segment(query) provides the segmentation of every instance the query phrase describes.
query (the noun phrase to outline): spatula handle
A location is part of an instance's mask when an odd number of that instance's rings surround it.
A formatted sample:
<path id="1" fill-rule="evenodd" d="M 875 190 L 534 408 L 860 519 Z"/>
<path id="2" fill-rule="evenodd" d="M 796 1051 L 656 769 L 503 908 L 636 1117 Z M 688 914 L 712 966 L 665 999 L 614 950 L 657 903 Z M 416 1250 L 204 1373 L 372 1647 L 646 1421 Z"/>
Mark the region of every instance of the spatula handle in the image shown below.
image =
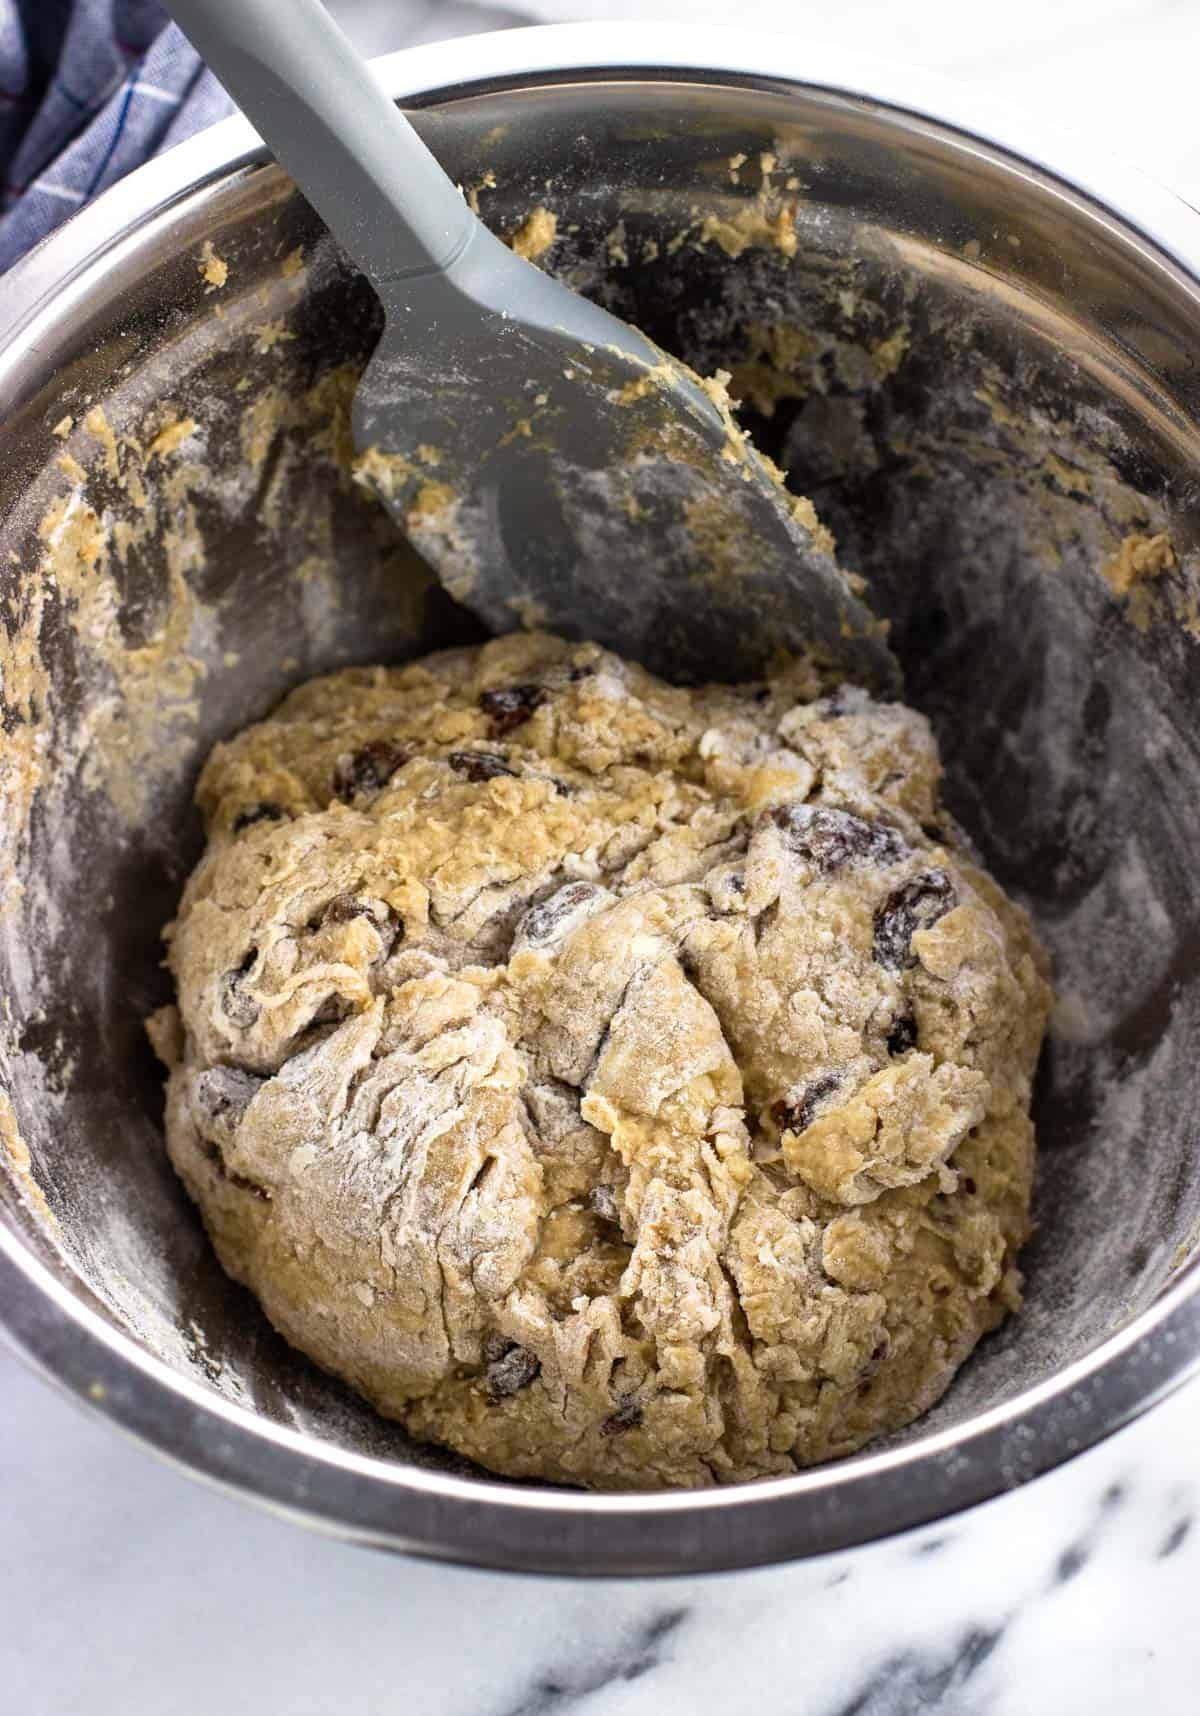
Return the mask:
<path id="1" fill-rule="evenodd" d="M 372 72 L 318 0 L 167 0 L 168 9 L 355 262 L 376 283 L 445 270 L 463 250 L 478 223 L 454 185 L 375 79 Z"/>

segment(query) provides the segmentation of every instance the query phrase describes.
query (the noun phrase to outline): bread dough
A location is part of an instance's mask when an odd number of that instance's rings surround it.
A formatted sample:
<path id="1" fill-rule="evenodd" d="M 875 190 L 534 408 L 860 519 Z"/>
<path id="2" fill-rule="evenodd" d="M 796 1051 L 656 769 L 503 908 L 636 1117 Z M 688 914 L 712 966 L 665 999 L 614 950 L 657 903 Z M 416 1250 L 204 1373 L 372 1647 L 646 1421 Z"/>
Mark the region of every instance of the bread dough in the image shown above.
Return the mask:
<path id="1" fill-rule="evenodd" d="M 1049 1001 L 1028 920 L 977 865 L 937 805 L 939 755 L 922 716 L 845 686 L 829 696 L 804 662 L 757 687 L 676 690 L 596 647 L 525 633 L 396 668 L 351 669 L 301 687 L 267 720 L 214 751 L 197 789 L 210 839 L 167 936 L 180 1007 L 157 1016 L 153 1034 L 170 1066 L 167 1146 L 229 1273 L 252 1289 L 283 1336 L 409 1429 L 499 1472 L 612 1489 L 758 1478 L 845 1454 L 929 1408 L 982 1335 L 1017 1305 L 1033 1160 L 1029 1089 Z"/>

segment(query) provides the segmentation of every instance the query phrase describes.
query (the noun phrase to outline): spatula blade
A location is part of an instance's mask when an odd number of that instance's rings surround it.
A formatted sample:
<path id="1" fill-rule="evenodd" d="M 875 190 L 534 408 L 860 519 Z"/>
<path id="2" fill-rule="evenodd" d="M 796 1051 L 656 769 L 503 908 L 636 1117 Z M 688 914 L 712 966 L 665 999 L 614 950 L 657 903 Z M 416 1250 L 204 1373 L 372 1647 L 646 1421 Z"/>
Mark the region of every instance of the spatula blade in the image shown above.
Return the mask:
<path id="1" fill-rule="evenodd" d="M 478 293 L 471 293 L 459 327 L 443 313 L 427 326 L 416 287 L 396 286 L 381 343 L 359 387 L 353 414 L 360 476 L 380 495 L 451 594 L 498 633 L 536 624 L 572 638 L 596 640 L 678 682 L 752 679 L 783 654 L 808 649 L 843 675 L 889 695 L 899 691 L 899 671 L 881 627 L 840 568 L 810 505 L 787 493 L 773 469 L 750 448 L 717 388 L 658 350 L 635 331 L 511 257 L 529 278 L 529 314 L 481 310 Z M 563 299 L 580 308 L 568 330 L 552 320 Z M 502 296 L 521 303 L 510 279 Z"/>

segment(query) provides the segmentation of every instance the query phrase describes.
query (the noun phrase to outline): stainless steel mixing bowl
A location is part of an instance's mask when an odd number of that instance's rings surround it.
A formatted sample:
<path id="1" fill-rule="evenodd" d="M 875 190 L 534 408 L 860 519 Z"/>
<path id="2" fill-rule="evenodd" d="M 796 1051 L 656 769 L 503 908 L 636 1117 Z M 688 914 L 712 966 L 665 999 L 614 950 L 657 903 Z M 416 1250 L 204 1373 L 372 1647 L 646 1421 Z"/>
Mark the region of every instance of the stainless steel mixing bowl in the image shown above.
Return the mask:
<path id="1" fill-rule="evenodd" d="M 381 69 L 438 153 L 502 230 L 542 202 L 559 216 L 551 264 L 701 366 L 732 369 L 754 425 L 828 519 L 891 621 L 911 691 L 942 737 L 952 805 L 1003 883 L 1029 901 L 1056 961 L 1060 1003 L 1038 1090 L 1042 1161 L 1024 1314 L 983 1345 L 937 1410 L 890 1445 L 790 1478 L 698 1494 L 593 1495 L 501 1482 L 407 1439 L 280 1342 L 250 1299 L 223 1276 L 162 1152 L 160 1082 L 140 1021 L 166 994 L 157 938 L 200 841 L 189 793 L 203 752 L 312 672 L 474 636 L 347 473 L 345 400 L 378 328 L 374 302 L 241 122 L 220 127 L 131 177 L 49 240 L 0 285 L 3 744 L 0 750 L 0 1076 L 0 1318 L 35 1364 L 191 1471 L 345 1537 L 493 1566 L 595 1573 L 726 1569 L 843 1547 L 947 1514 L 1042 1472 L 1146 1408 L 1200 1362 L 1200 1016 L 1200 711 L 1197 475 L 1200 471 L 1200 217 L 1133 177 L 962 110 L 903 75 L 815 61 L 803 46 L 698 33 L 572 29 L 499 35 L 389 59 Z"/>

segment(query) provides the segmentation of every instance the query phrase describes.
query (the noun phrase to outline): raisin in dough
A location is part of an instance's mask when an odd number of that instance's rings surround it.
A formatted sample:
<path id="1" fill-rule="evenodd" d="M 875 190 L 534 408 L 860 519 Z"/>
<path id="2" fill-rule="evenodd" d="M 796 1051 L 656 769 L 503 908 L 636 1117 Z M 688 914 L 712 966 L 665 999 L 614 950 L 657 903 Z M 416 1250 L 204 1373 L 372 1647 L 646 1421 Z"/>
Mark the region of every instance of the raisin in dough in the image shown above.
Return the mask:
<path id="1" fill-rule="evenodd" d="M 981 1337 L 1017 1306 L 1033 1159 L 1029 1090 L 1049 999 L 1028 921 L 972 860 L 937 806 L 938 753 L 922 716 L 845 687 L 829 697 L 803 663 L 760 688 L 676 690 L 598 648 L 534 633 L 439 655 L 399 669 L 352 669 L 301 687 L 269 719 L 214 751 L 198 787 L 210 837 L 168 938 L 179 1007 L 157 1016 L 152 1033 L 169 1063 L 168 1148 L 230 1274 L 251 1288 L 285 1337 L 410 1430 L 500 1472 L 614 1489 L 751 1479 L 846 1454 L 928 1409 Z"/>

